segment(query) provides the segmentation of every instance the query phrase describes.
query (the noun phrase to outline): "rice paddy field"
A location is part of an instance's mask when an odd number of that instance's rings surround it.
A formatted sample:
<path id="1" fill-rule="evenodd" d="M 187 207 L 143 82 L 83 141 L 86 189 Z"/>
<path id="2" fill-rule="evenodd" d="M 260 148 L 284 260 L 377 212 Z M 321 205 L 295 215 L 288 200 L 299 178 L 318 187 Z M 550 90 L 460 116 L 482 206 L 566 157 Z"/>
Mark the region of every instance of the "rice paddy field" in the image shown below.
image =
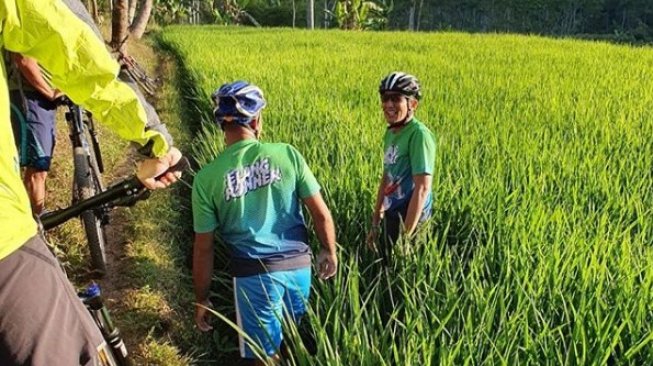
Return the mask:
<path id="1" fill-rule="evenodd" d="M 653 363 L 653 176 L 653 49 L 514 35 L 474 35 L 458 33 L 380 33 L 208 27 L 166 27 L 158 41 L 177 56 L 184 73 L 182 84 L 188 122 L 197 124 L 192 154 L 203 165 L 224 148 L 222 134 L 211 126 L 211 92 L 225 82 L 243 78 L 262 87 L 269 105 L 264 111 L 264 140 L 290 142 L 303 154 L 318 179 L 337 226 L 341 265 L 337 277 L 325 283 L 315 279 L 309 321 L 317 339 L 318 353 L 312 358 L 299 346 L 291 363 L 301 365 L 640 365 Z M 431 128 L 437 139 L 433 218 L 385 269 L 364 246 L 382 166 L 382 137 L 386 129 L 376 88 L 382 77 L 395 69 L 410 72 L 420 79 L 424 95 L 416 116 Z M 215 287 L 219 313 L 233 319 L 229 277 L 218 269 Z M 214 333 L 216 358 L 224 359 L 236 348 L 235 337 L 223 330 Z"/>

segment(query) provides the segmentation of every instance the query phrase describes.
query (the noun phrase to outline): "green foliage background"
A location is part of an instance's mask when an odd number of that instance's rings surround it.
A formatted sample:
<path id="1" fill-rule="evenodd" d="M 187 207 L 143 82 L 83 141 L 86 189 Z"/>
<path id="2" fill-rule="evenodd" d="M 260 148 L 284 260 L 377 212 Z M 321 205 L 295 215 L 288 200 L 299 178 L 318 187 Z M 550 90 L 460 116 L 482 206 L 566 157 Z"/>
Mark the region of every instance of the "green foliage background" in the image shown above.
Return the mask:
<path id="1" fill-rule="evenodd" d="M 316 28 L 331 28 L 343 26 L 341 18 L 361 17 L 359 26 L 368 29 L 419 30 L 423 31 L 442 30 L 452 30 L 477 32 L 523 33 L 578 37 L 634 43 L 649 42 L 653 39 L 653 5 L 650 0 L 441 0 L 434 1 L 423 0 L 316 0 L 314 4 L 315 24 Z M 202 0 L 194 2 L 190 0 L 156 0 L 157 7 L 154 13 L 157 22 L 164 24 L 187 22 L 192 8 L 200 12 L 201 22 L 206 23 L 255 25 L 250 18 L 242 13 L 236 19 L 232 19 L 234 9 L 246 12 L 263 26 L 306 27 L 307 0 Z M 349 9 L 346 15 L 341 14 L 345 8 Z"/>

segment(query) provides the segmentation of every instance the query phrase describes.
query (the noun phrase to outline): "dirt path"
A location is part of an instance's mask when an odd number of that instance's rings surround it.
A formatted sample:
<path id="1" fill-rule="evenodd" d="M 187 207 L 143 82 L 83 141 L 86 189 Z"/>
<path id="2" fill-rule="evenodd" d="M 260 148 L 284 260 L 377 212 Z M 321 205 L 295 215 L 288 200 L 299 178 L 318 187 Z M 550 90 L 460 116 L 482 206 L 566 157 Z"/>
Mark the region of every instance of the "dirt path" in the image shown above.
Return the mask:
<path id="1" fill-rule="evenodd" d="M 125 289 L 129 285 L 120 280 L 125 277 L 122 275 L 126 269 L 124 260 L 126 246 L 128 242 L 128 225 L 125 208 L 114 208 L 110 214 L 110 218 L 109 225 L 105 226 L 107 266 L 107 272 L 101 283 L 104 298 L 112 310 L 120 307 L 120 301 Z M 133 159 L 128 158 L 115 169 L 112 175 L 118 177 L 125 177 L 134 174 L 134 166 Z"/>
<path id="2" fill-rule="evenodd" d="M 110 214 L 110 223 L 105 227 L 106 239 L 107 273 L 103 279 L 94 279 L 91 274 L 87 240 L 79 219 L 73 219 L 48 232 L 47 237 L 72 282 L 76 288 L 84 288 L 92 281 L 100 282 L 104 300 L 136 364 L 187 366 L 193 362 L 184 354 L 193 354 L 202 342 L 197 340 L 192 324 L 191 312 L 186 309 L 192 302 L 192 293 L 188 288 L 188 272 L 179 267 L 186 257 L 178 252 L 182 246 L 178 238 L 164 234 L 174 220 L 178 220 L 173 202 L 176 194 L 169 189 L 164 192 L 154 192 L 147 202 L 138 202 L 134 208 L 115 208 Z M 68 127 L 61 107 L 57 120 L 57 137 L 52 168 L 48 176 L 46 208 L 51 210 L 70 206 L 73 176 L 72 150 L 68 136 Z M 98 124 L 98 132 L 105 169 L 102 180 L 108 186 L 135 173 L 134 157 L 128 143 Z M 143 43 L 130 48 L 130 53 L 145 66 L 151 76 L 160 76 L 166 84 L 173 75 L 174 66 L 170 58 L 158 56 L 151 47 Z M 176 121 L 176 103 L 168 85 L 164 84 L 159 92 L 161 100 L 150 100 L 164 122 Z M 186 138 L 175 122 L 168 124 L 178 146 L 183 145 Z"/>
<path id="3" fill-rule="evenodd" d="M 162 290 L 163 278 L 170 276 L 169 272 L 179 274 L 178 270 L 168 268 L 173 262 L 155 265 L 156 269 L 143 263 L 150 261 L 142 256 L 143 252 L 156 253 L 157 261 L 165 257 L 166 253 L 160 253 L 159 243 L 144 242 L 143 238 L 142 225 L 155 225 L 161 218 L 137 207 L 150 207 L 151 202 L 138 202 L 135 211 L 128 208 L 115 208 L 110 216 L 110 224 L 107 228 L 107 274 L 101 282 L 106 301 L 120 329 L 128 349 L 137 364 L 159 364 L 160 361 L 152 360 L 152 347 L 157 348 L 157 352 L 166 347 L 172 348 L 162 352 L 172 352 L 164 364 L 177 365 L 187 364 L 178 359 L 176 346 L 169 344 L 175 332 L 179 332 L 179 317 L 167 299 L 176 295 L 165 291 L 174 291 L 170 289 Z M 161 57 L 145 44 L 140 44 L 130 48 L 130 53 L 145 66 L 151 76 L 168 82 L 171 67 L 169 59 Z M 116 165 L 111 174 L 115 181 L 135 173 L 135 152 L 128 148 L 121 154 L 126 157 Z M 148 96 L 148 100 L 160 114 L 162 121 L 166 122 L 165 110 L 169 107 L 164 100 L 157 100 L 163 97 L 158 95 L 153 98 Z M 170 190 L 152 192 L 152 198 L 166 196 Z M 157 270 L 155 277 L 148 279 L 140 274 Z M 182 141 L 174 133 L 176 145 Z M 136 48 L 132 53 L 131 48 Z"/>
<path id="4" fill-rule="evenodd" d="M 110 217 L 110 224 L 106 226 L 106 235 L 107 273 L 101 282 L 106 303 L 117 318 L 118 323 L 125 323 L 120 317 L 133 310 L 124 300 L 140 290 L 129 280 L 132 268 L 130 260 L 127 256 L 128 245 L 132 242 L 133 223 L 131 222 L 134 218 L 130 217 L 129 208 L 118 207 L 112 210 Z M 124 152 L 126 158 L 117 165 L 110 176 L 121 177 L 113 180 L 116 181 L 135 174 L 136 169 L 135 156 L 136 152 L 129 147 Z M 134 354 L 147 335 L 132 331 L 127 325 L 122 327 L 123 338 L 130 353 Z M 145 53 L 149 60 L 154 54 L 151 48 L 143 44 L 137 46 L 137 53 Z M 157 100 L 147 95 L 148 101 L 156 108 Z M 158 65 L 154 70 L 159 71 Z M 159 77 L 150 73 L 154 78 Z"/>

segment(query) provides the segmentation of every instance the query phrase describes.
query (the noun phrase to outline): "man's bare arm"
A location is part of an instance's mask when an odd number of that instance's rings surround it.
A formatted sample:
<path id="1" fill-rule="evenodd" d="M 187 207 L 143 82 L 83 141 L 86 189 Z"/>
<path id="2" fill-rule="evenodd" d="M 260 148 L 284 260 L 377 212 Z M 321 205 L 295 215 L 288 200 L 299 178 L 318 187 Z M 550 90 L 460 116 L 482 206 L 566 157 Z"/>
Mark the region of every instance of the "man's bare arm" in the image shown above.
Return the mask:
<path id="1" fill-rule="evenodd" d="M 45 79 L 37 62 L 32 58 L 15 53 L 11 53 L 11 60 L 17 65 L 18 69 L 32 87 L 49 100 L 54 100 L 62 94 L 57 89 L 53 89 Z"/>
<path id="2" fill-rule="evenodd" d="M 406 219 L 404 223 L 405 227 L 405 235 L 411 236 L 418 223 L 422 213 L 422 210 L 432 186 L 432 175 L 414 175 L 413 179 L 415 186 L 412 196 L 410 200 L 407 212 Z"/>

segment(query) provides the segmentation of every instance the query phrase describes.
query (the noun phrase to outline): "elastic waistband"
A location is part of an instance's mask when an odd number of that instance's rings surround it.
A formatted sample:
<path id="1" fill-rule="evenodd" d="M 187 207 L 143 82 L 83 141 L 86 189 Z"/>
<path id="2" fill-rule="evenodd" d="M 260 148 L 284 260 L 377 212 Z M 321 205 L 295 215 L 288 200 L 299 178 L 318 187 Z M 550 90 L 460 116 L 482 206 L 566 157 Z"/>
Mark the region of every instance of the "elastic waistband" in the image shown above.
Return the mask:
<path id="1" fill-rule="evenodd" d="M 237 258 L 232 258 L 228 269 L 232 277 L 244 277 L 264 273 L 286 270 L 292 270 L 307 267 L 311 265 L 311 257 L 310 253 L 306 253 L 294 257 L 281 259 L 269 260 L 261 259 L 261 260 Z"/>

